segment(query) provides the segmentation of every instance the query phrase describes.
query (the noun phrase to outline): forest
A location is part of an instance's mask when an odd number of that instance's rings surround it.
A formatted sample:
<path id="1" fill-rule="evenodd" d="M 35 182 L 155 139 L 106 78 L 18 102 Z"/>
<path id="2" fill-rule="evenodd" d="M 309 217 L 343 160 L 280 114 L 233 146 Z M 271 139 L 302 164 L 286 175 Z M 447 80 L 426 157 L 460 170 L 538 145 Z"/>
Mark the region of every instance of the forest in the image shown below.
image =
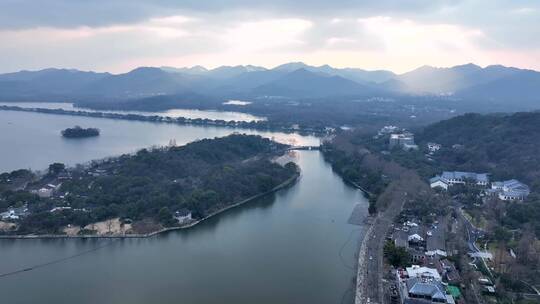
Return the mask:
<path id="1" fill-rule="evenodd" d="M 428 142 L 435 142 L 442 145 L 442 149 L 433 155 L 434 162 L 412 162 L 425 169 L 428 163 L 432 169 L 427 171 L 456 170 L 482 172 L 490 173 L 491 180 L 502 180 L 515 178 L 529 185 L 533 192 L 524 203 L 501 204 L 497 209 L 501 209 L 498 216 L 492 214 L 486 215 L 494 221 L 493 225 L 502 227 L 511 230 L 520 228 L 534 232 L 540 239 L 540 224 L 538 220 L 540 213 L 540 158 L 540 112 L 522 112 L 524 113 L 483 115 L 477 114 L 467 114 L 433 124 L 426 127 L 417 134 L 418 143 L 423 147 Z M 420 159 L 418 155 L 411 158 Z M 404 152 L 398 152 L 402 157 Z"/>
<path id="2" fill-rule="evenodd" d="M 416 135 L 417 141 L 422 147 L 428 142 L 434 142 L 442 144 L 442 148 L 436 155 L 437 162 L 444 168 L 453 168 L 457 170 L 483 172 L 490 172 L 493 179 L 499 180 L 503 179 L 516 178 L 528 183 L 533 189 L 540 189 L 540 130 L 540 112 L 522 112 L 524 113 L 483 115 L 477 114 L 467 114 L 433 124 L 426 127 Z"/>
<path id="3" fill-rule="evenodd" d="M 83 227 L 88 224 L 114 218 L 128 219 L 134 222 L 150 219 L 164 227 L 178 225 L 172 215 L 179 210 L 186 210 L 192 213 L 192 217 L 196 220 L 253 196 L 267 192 L 298 174 L 296 165 L 292 162 L 282 166 L 272 162 L 272 158 L 283 153 L 287 146 L 256 136 L 235 134 L 223 138 L 207 139 L 197 141 L 181 147 L 164 147 L 151 150 L 143 149 L 132 155 L 126 155 L 93 163 L 88 169 L 80 166 L 68 170 L 72 178 L 63 181 L 53 197 L 38 199 L 36 195 L 31 195 L 32 199 L 27 199 L 30 215 L 22 219 L 17 234 L 36 233 L 61 233 L 61 229 L 69 224 Z M 63 174 L 57 165 L 51 165 L 49 172 L 43 179 L 54 179 L 56 175 Z M 7 199 L 15 194 L 27 192 L 10 190 L 0 194 Z M 58 212 L 51 212 L 52 207 L 70 207 Z"/>

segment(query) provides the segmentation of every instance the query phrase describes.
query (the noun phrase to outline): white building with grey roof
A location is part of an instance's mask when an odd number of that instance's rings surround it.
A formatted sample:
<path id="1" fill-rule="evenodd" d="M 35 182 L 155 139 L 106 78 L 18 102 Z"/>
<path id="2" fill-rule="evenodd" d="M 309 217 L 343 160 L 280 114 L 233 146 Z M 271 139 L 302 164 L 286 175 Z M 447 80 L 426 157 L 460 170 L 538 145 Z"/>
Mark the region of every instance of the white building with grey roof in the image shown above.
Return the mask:
<path id="1" fill-rule="evenodd" d="M 412 150 L 418 150 L 418 146 L 415 144 L 414 139 L 414 134 L 413 134 L 409 132 L 405 132 L 403 133 L 395 134 L 391 134 L 389 140 L 389 148 L 391 149 L 395 147 L 400 147 L 405 150 L 407 151 Z"/>
<path id="2" fill-rule="evenodd" d="M 499 199 L 507 201 L 512 200 L 524 200 L 530 193 L 530 188 L 525 184 L 515 179 L 510 179 L 512 180 L 508 180 L 500 182 L 493 182 L 491 186 L 490 192 L 498 195 Z"/>
<path id="3" fill-rule="evenodd" d="M 435 188 L 439 187 L 447 190 L 449 186 L 460 184 L 464 185 L 467 184 L 472 184 L 484 187 L 488 186 L 489 182 L 489 177 L 487 173 L 462 172 L 460 171 L 443 171 L 441 175 L 438 175 L 430 179 L 430 184 L 431 188 Z"/>
<path id="4" fill-rule="evenodd" d="M 447 303 L 452 304 L 456 302 L 451 295 L 447 294 L 444 286 L 440 280 L 429 278 L 423 278 L 415 277 L 404 280 L 400 285 L 400 292 L 403 303 Z"/>

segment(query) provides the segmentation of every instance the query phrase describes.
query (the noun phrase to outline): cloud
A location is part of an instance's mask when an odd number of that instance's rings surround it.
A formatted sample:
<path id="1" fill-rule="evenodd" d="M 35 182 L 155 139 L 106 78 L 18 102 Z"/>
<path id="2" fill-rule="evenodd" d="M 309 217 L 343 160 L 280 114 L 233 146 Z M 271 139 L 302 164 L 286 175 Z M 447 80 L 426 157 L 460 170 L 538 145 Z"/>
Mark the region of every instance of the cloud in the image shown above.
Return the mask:
<path id="1" fill-rule="evenodd" d="M 178 56 L 184 56 L 196 53 L 204 54 L 210 50 L 218 50 L 225 47 L 212 30 L 200 27 L 200 21 L 186 17 L 178 16 L 173 19 L 154 19 L 141 23 L 129 25 L 118 25 L 94 28 L 85 26 L 66 29 L 44 27 L 22 30 L 8 30 L 0 31 L 0 40 L 9 42 L 0 45 L 0 65 L 9 71 L 21 66 L 25 68 L 40 68 L 49 66 L 60 67 L 76 67 L 86 69 L 114 70 L 117 65 L 122 66 L 124 62 L 134 62 L 150 58 L 162 58 Z"/>
<path id="2" fill-rule="evenodd" d="M 328 64 L 369 68 L 387 68 L 400 71 L 424 64 L 444 66 L 471 61 L 481 64 L 500 63 L 540 68 L 537 58 L 540 40 L 530 38 L 540 36 L 540 2 L 531 0 L 386 0 L 374 1 L 340 0 L 333 1 L 321 0 L 274 1 L 230 0 L 207 1 L 195 0 L 92 0 L 52 0 L 42 1 L 20 0 L 5 0 L 0 2 L 0 72 L 49 67 L 70 67 L 121 72 L 142 65 L 189 65 L 256 64 L 270 66 L 289 61 L 307 61 L 314 64 Z"/>
<path id="3" fill-rule="evenodd" d="M 533 14 L 538 12 L 538 9 L 527 7 L 519 7 L 521 8 L 512 9 L 510 12 L 514 14 L 525 15 Z"/>
<path id="4" fill-rule="evenodd" d="M 433 54 L 453 54 L 474 52 L 475 40 L 483 37 L 482 32 L 453 25 L 437 24 L 422 24 L 410 20 L 379 16 L 359 19 L 341 18 L 320 18 L 311 20 L 295 18 L 273 18 L 257 20 L 220 22 L 214 23 L 215 19 L 204 19 L 178 15 L 152 19 L 137 24 L 100 27 L 93 28 L 85 26 L 67 29 L 46 27 L 32 29 L 0 31 L 0 39 L 12 43 L 0 45 L 0 66 L 11 69 L 23 64 L 25 68 L 37 68 L 51 66 L 106 70 L 113 71 L 133 68 L 142 65 L 190 65 L 202 63 L 208 65 L 256 63 L 268 66 L 282 63 L 289 60 L 304 60 L 309 57 L 313 62 L 328 63 L 337 63 L 336 57 L 349 58 L 349 65 L 360 66 L 370 63 L 380 64 L 400 59 L 407 63 L 423 64 L 421 60 Z M 392 68 L 403 69 L 404 64 Z M 386 56 L 386 61 L 382 60 L 381 55 Z"/>
<path id="5" fill-rule="evenodd" d="M 442 22 L 460 25 L 465 27 L 481 29 L 487 38 L 485 47 L 491 49 L 497 48 L 501 50 L 508 48 L 525 50 L 527 49 L 540 47 L 540 39 L 530 39 L 533 37 L 539 37 L 540 33 L 540 1 L 534 0 L 469 0 L 441 10 L 435 11 L 431 14 L 417 16 L 417 19 L 423 22 L 441 23 Z"/>
<path id="6" fill-rule="evenodd" d="M 309 29 L 307 29 L 301 38 L 304 42 L 304 51 L 311 51 L 323 49 L 338 50 L 380 50 L 384 48 L 383 40 L 375 33 L 370 31 L 355 18 L 318 18 Z"/>
<path id="7" fill-rule="evenodd" d="M 228 64 L 227 59 L 254 57 L 251 55 L 279 54 L 283 50 L 301 48 L 304 42 L 299 38 L 303 32 L 311 26 L 311 22 L 301 19 L 278 18 L 254 21 L 230 22 L 225 27 L 223 23 L 215 24 L 212 19 L 200 19 L 187 16 L 171 16 L 162 18 L 155 18 L 137 24 L 96 27 L 83 26 L 66 29 L 62 28 L 44 27 L 20 30 L 0 30 L 0 40 L 10 42 L 0 45 L 0 66 L 7 70 L 16 70 L 21 66 L 28 69 L 36 69 L 49 66 L 62 67 L 72 67 L 113 71 L 119 68 L 123 69 L 132 64 L 129 68 L 147 64 L 163 65 L 181 62 L 183 58 L 192 58 L 207 56 L 222 60 L 221 64 Z"/>
<path id="8" fill-rule="evenodd" d="M 324 0 L 280 0 L 268 1 L 234 0 L 209 1 L 193 0 L 156 0 L 152 1 L 142 0 L 49 0 L 45 1 L 23 0 L 5 0 L 0 3 L 0 28 L 8 29 L 14 29 L 38 27 L 69 27 L 86 26 L 93 27 L 117 24 L 138 23 L 152 18 L 183 14 L 195 15 L 200 14 L 220 14 L 224 12 L 238 11 L 265 12 L 271 14 L 289 17 L 341 15 L 357 15 L 405 13 L 410 12 L 421 13 L 457 3 L 451 0 L 410 0 L 406 1 L 392 0 L 367 1 L 345 0 L 330 1 Z"/>

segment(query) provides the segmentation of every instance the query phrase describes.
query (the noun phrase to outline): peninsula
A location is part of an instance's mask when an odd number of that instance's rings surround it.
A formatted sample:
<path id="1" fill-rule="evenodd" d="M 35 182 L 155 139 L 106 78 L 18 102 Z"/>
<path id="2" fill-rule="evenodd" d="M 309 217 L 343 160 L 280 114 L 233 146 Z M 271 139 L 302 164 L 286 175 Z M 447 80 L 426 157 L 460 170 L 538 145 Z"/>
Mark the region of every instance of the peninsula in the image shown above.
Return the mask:
<path id="1" fill-rule="evenodd" d="M 5 237 L 137 237 L 153 235 L 157 232 L 191 226 L 222 211 L 276 190 L 294 182 L 298 176 L 298 167 L 292 162 L 286 163 L 274 161 L 286 151 L 288 146 L 257 136 L 235 134 L 220 138 L 200 140 L 181 147 L 171 146 L 141 150 L 136 153 L 98 161 L 70 168 L 60 163 L 51 164 L 46 174 L 40 176 L 26 169 L 0 174 L 0 233 Z"/>

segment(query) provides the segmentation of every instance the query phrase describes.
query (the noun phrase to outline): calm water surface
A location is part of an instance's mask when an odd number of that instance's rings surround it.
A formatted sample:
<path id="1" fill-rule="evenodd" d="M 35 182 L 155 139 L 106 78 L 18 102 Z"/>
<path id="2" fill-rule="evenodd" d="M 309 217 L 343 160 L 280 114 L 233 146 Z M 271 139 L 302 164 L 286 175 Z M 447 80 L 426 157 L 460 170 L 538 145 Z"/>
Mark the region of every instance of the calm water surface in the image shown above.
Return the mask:
<path id="1" fill-rule="evenodd" d="M 24 168 L 30 168 L 38 170 L 46 168 L 51 162 L 61 162 L 71 165 L 96 159 L 128 153 L 154 145 L 166 145 L 173 138 L 179 146 L 198 139 L 225 136 L 235 131 L 244 133 L 255 134 L 273 138 L 284 143 L 314 145 L 319 144 L 319 139 L 312 136 L 302 136 L 295 134 L 264 132 L 249 130 L 237 130 L 229 128 L 190 126 L 158 123 L 73 116 L 11 111 L 0 111 L 0 172 Z M 75 139 L 65 139 L 60 134 L 61 130 L 78 125 L 86 128 L 95 127 L 101 130 L 100 136 L 91 138 Z"/>
<path id="2" fill-rule="evenodd" d="M 101 112 L 107 113 L 130 114 L 134 114 L 146 116 L 155 116 L 182 117 L 194 119 L 200 118 L 201 119 L 206 119 L 230 121 L 258 121 L 266 119 L 264 118 L 245 113 L 238 112 L 224 111 L 201 110 L 191 109 L 173 109 L 161 112 L 141 111 L 129 111 L 95 110 L 92 109 L 75 107 L 72 103 L 38 102 L 0 102 L 0 105 L 13 106 L 18 106 L 24 108 L 60 109 L 72 111 Z"/>
<path id="3" fill-rule="evenodd" d="M 359 227 L 346 223 L 355 204 L 360 203 L 367 212 L 367 203 L 360 192 L 344 184 L 317 151 L 303 151 L 296 154 L 296 159 L 302 170 L 302 176 L 297 184 L 276 194 L 222 214 L 191 229 L 169 233 L 153 238 L 109 241 L 105 240 L 0 240 L 0 274 L 74 255 L 105 244 L 109 246 L 60 263 L 10 276 L 0 278 L 0 302 L 4 303 L 175 303 L 196 304 L 233 303 L 238 304 L 265 303 L 352 303 L 351 282 L 355 274 L 353 269 L 358 240 L 362 232 Z M 194 127 L 29 113 L 0 111 L 0 159 L 11 158 L 12 162 L 1 162 L 2 167 L 33 162 L 35 167 L 44 167 L 51 159 L 75 162 L 126 152 L 148 145 L 166 143 L 171 138 L 176 138 L 178 145 L 197 138 L 222 136 L 234 131 L 229 129 Z M 59 129 L 76 124 L 101 128 L 103 135 L 98 138 L 81 141 L 66 141 L 59 137 Z M 293 135 L 293 139 L 304 144 L 314 144 L 316 138 Z M 273 135 L 287 141 L 287 135 L 264 133 L 265 137 Z"/>

